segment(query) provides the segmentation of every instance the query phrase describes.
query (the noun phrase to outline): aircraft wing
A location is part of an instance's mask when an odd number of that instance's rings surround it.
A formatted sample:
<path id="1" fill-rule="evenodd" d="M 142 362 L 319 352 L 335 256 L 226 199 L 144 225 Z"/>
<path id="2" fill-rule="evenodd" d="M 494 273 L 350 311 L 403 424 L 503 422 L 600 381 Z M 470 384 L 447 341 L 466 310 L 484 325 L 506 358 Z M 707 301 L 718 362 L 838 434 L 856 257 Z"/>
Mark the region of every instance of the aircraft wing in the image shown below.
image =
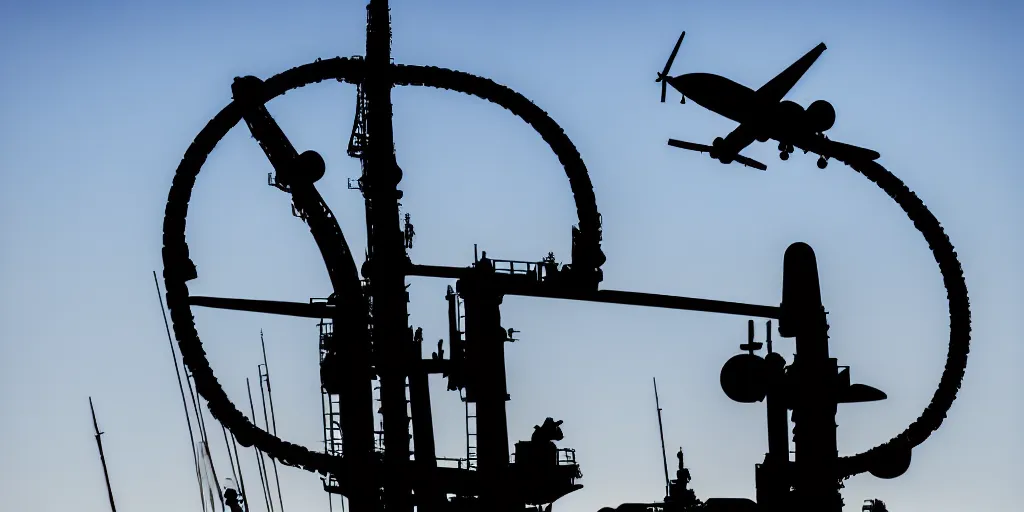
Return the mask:
<path id="1" fill-rule="evenodd" d="M 735 160 L 737 163 L 760 170 L 765 171 L 767 170 L 767 166 L 762 163 L 745 156 L 737 154 Z"/>
<path id="2" fill-rule="evenodd" d="M 740 124 L 737 128 L 724 137 L 720 147 L 717 152 L 731 156 L 731 160 L 746 166 L 762 170 L 767 170 L 767 167 L 762 163 L 740 154 L 740 152 L 754 142 L 756 135 L 754 130 L 750 124 Z M 680 148 L 694 151 L 711 153 L 714 148 L 711 146 L 702 145 L 674 139 L 669 139 L 669 145 Z"/>
<path id="3" fill-rule="evenodd" d="M 817 135 L 792 142 L 793 144 L 806 152 L 808 151 L 823 156 L 831 158 L 847 163 L 849 163 L 854 160 L 863 160 L 872 161 L 880 158 L 880 154 L 872 150 L 831 140 L 823 136 Z"/>
<path id="4" fill-rule="evenodd" d="M 827 49 L 824 43 L 821 43 L 787 68 L 756 91 L 757 95 L 761 97 L 762 100 L 770 102 L 780 102 L 785 96 L 800 79 L 823 52 Z"/>
<path id="5" fill-rule="evenodd" d="M 711 146 L 673 139 L 668 139 L 668 145 L 679 148 L 704 153 L 711 153 L 715 149 Z M 760 170 L 767 170 L 767 166 L 762 163 L 742 155 L 737 154 L 731 159 L 737 163 Z"/>

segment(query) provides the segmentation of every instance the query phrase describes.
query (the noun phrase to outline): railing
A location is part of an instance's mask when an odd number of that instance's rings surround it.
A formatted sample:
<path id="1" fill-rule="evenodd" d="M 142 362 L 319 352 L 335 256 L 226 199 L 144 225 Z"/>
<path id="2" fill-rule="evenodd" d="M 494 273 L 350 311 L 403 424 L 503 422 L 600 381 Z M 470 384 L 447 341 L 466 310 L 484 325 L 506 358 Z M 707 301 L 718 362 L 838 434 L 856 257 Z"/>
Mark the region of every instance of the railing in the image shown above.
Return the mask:
<path id="1" fill-rule="evenodd" d="M 561 448 L 557 450 L 558 454 L 558 465 L 577 465 L 576 458 L 575 450 L 570 448 Z"/>
<path id="2" fill-rule="evenodd" d="M 571 448 L 560 448 L 556 450 L 557 458 L 557 465 L 564 466 L 577 465 L 575 450 Z M 516 454 L 514 451 L 511 455 L 511 462 L 516 463 Z"/>
<path id="3" fill-rule="evenodd" d="M 496 273 L 517 276 L 526 276 L 530 281 L 540 282 L 548 278 L 554 273 L 558 273 L 558 264 L 552 261 L 532 262 L 509 260 L 499 260 L 489 259 L 487 260 Z"/>
<path id="4" fill-rule="evenodd" d="M 462 458 L 436 457 L 439 467 L 443 467 L 461 469 L 472 469 L 467 458 Z"/>

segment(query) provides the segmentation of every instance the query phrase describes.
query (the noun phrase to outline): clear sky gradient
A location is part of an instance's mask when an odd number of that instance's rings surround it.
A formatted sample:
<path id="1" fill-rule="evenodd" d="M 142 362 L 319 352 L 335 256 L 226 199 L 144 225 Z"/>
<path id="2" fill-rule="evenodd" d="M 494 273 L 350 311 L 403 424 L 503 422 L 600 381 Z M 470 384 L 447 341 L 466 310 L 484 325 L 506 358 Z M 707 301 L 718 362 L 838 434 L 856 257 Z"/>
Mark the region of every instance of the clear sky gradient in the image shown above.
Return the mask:
<path id="1" fill-rule="evenodd" d="M 937 266 L 919 233 L 895 204 L 863 177 L 836 163 L 822 171 L 802 152 L 780 163 L 774 143 L 755 144 L 745 153 L 769 165 L 764 173 L 665 146 L 668 137 L 708 143 L 736 125 L 670 93 L 663 105 L 654 81 L 681 29 L 688 32 L 672 72 L 713 72 L 756 89 L 822 40 L 829 48 L 787 97 L 803 104 L 827 98 L 838 112 L 832 138 L 878 150 L 881 162 L 914 189 L 943 224 L 962 261 L 972 304 L 972 349 L 962 390 L 942 428 L 916 451 L 909 473 L 891 482 L 860 474 L 843 491 L 849 511 L 868 498 L 882 498 L 895 511 L 1020 510 L 1024 469 L 1020 318 L 1024 305 L 1024 179 L 1021 174 L 1023 5 L 1013 2 L 682 2 L 395 0 L 393 4 L 394 55 L 397 62 L 443 66 L 488 77 L 524 93 L 562 125 L 587 162 L 604 222 L 605 287 L 777 305 L 784 249 L 792 242 L 807 241 L 817 253 L 833 351 L 855 380 L 887 391 L 888 401 L 840 407 L 839 447 L 842 454 L 864 451 L 903 430 L 930 401 L 944 364 L 948 335 L 947 303 Z M 265 78 L 316 58 L 364 53 L 364 1 L 39 1 L 0 5 L 0 400 L 0 498 L 3 510 L 100 512 L 108 509 L 86 399 L 94 396 L 119 510 L 200 511 L 187 431 L 150 271 L 161 269 L 162 217 L 174 169 L 195 135 L 229 100 L 232 77 L 250 74 Z M 556 503 L 556 511 L 585 512 L 630 501 L 655 501 L 664 495 L 651 376 L 659 381 L 669 455 L 682 445 L 698 497 L 754 497 L 754 466 L 767 450 L 763 406 L 732 403 L 719 389 L 719 369 L 746 338 L 746 318 L 523 298 L 505 299 L 502 324 L 523 332 L 507 348 L 510 435 L 524 440 L 547 415 L 564 420 L 565 446 L 576 447 L 586 487 Z M 418 231 L 411 258 L 425 264 L 469 265 L 475 243 L 495 258 L 538 260 L 550 251 L 567 261 L 575 209 L 566 178 L 553 154 L 529 127 L 498 107 L 452 92 L 402 87 L 394 91 L 396 146 L 405 173 L 403 206 Z M 242 125 L 217 146 L 198 180 L 189 213 L 188 240 L 201 277 L 189 285 L 195 294 L 303 301 L 330 293 L 322 262 L 304 224 L 290 216 L 288 197 L 265 184 L 270 165 Z M 281 437 L 313 448 L 322 447 L 315 321 L 197 309 L 197 325 L 215 371 L 233 400 L 245 404 L 245 377 L 257 381 L 260 328 L 265 332 Z M 362 197 L 344 185 L 359 174 L 358 162 L 344 155 L 355 105 L 354 87 L 331 81 L 275 99 L 268 106 L 298 148 L 321 151 L 329 168 L 320 186 L 357 255 L 365 248 Z M 438 455 L 465 456 L 463 406 L 438 377 L 432 384 Z M 414 279 L 410 317 L 431 342 L 446 336 L 444 280 Z M 318 477 L 293 468 L 281 468 L 287 510 L 327 510 Z M 219 477 L 229 472 L 218 425 L 209 422 Z M 258 495 L 254 455 L 242 455 L 251 496 Z M 791 360 L 792 340 L 776 344 Z"/>

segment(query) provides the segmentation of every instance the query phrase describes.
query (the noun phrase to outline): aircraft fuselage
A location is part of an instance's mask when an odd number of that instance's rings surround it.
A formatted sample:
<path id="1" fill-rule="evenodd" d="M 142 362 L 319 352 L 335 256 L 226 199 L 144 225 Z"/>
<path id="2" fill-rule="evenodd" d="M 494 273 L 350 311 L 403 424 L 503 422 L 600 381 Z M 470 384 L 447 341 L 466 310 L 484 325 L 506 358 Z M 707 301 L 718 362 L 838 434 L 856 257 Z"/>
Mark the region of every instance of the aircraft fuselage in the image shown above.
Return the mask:
<path id="1" fill-rule="evenodd" d="M 758 139 L 773 139 L 790 143 L 796 138 L 814 133 L 805 126 L 805 118 L 803 108 L 790 101 L 766 101 L 759 96 L 758 92 L 724 77 L 708 73 L 691 73 L 674 77 L 669 80 L 670 85 L 686 97 L 703 108 L 741 124 L 750 126 L 755 132 Z"/>
<path id="2" fill-rule="evenodd" d="M 704 108 L 729 119 L 741 123 L 749 122 L 751 114 L 763 111 L 764 107 L 757 99 L 755 91 L 724 77 L 708 73 L 691 73 L 670 78 L 670 85 L 690 100 Z"/>

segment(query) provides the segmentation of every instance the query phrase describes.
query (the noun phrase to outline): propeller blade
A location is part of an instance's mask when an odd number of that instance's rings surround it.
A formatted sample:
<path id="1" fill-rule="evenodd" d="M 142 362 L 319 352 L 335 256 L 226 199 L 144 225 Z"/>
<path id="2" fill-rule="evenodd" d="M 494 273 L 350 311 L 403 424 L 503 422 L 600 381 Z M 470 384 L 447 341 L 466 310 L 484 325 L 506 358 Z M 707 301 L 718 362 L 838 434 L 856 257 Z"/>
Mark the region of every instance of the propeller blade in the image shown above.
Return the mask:
<path id="1" fill-rule="evenodd" d="M 683 31 L 673 49 L 662 73 L 663 76 L 667 76 L 670 70 L 672 64 L 677 54 L 682 42 L 685 35 L 685 31 Z"/>
<path id="2" fill-rule="evenodd" d="M 659 81 L 662 83 L 661 96 L 661 102 L 664 103 L 666 99 L 668 74 L 680 47 L 686 32 L 683 31 L 678 39 L 662 72 L 658 74 L 658 79 L 655 81 Z"/>

